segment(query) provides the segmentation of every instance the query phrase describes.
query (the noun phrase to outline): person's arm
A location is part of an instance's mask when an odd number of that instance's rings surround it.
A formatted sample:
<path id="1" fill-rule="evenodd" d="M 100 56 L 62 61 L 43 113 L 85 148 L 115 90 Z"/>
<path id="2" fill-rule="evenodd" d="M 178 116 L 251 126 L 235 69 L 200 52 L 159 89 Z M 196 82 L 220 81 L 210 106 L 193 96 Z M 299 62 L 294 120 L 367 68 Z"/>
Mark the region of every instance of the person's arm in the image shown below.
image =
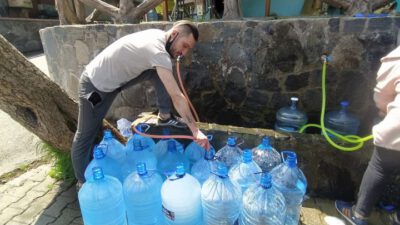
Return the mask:
<path id="1" fill-rule="evenodd" d="M 157 73 L 171 98 L 173 104 L 178 113 L 187 124 L 192 133 L 195 138 L 197 143 L 203 147 L 208 150 L 209 148 L 209 143 L 207 138 L 198 128 L 195 122 L 194 116 L 190 110 L 188 103 L 186 99 L 181 91 L 178 86 L 174 78 L 172 73 L 168 70 L 162 67 L 156 67 Z"/>

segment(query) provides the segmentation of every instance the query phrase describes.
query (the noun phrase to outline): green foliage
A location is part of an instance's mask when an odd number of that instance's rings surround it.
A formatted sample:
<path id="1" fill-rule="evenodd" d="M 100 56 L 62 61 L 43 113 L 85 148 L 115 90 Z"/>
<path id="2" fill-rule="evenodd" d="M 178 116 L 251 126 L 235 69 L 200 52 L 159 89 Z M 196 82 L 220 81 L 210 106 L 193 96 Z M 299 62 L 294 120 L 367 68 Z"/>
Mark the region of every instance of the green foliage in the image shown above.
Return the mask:
<path id="1" fill-rule="evenodd" d="M 72 164 L 71 157 L 69 153 L 63 152 L 46 143 L 42 142 L 44 143 L 41 143 L 39 148 L 44 151 L 46 155 L 54 161 L 52 168 L 49 173 L 49 176 L 57 180 L 63 180 L 66 182 L 73 182 L 75 179 L 74 172 Z"/>

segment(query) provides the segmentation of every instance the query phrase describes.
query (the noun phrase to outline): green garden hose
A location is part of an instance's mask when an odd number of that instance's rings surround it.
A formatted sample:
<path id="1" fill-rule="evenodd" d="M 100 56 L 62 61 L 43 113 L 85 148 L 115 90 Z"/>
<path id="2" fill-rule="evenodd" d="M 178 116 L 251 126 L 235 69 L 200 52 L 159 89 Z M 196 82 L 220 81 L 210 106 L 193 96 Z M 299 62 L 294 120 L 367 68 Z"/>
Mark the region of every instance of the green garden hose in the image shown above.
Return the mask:
<path id="1" fill-rule="evenodd" d="M 371 135 L 362 138 L 356 135 L 348 135 L 344 136 L 337 133 L 325 127 L 324 121 L 326 105 L 326 86 L 325 82 L 326 78 L 326 72 L 327 56 L 323 56 L 322 79 L 322 106 L 320 118 L 320 125 L 316 124 L 307 124 L 302 127 L 298 132 L 303 133 L 306 128 L 311 127 L 316 127 L 321 129 L 322 133 L 328 142 L 329 143 L 334 147 L 342 151 L 355 151 L 359 149 L 363 146 L 365 142 L 373 138 L 373 136 Z M 328 133 L 343 141 L 348 143 L 355 144 L 354 146 L 348 147 L 342 146 L 337 144 L 329 137 Z"/>

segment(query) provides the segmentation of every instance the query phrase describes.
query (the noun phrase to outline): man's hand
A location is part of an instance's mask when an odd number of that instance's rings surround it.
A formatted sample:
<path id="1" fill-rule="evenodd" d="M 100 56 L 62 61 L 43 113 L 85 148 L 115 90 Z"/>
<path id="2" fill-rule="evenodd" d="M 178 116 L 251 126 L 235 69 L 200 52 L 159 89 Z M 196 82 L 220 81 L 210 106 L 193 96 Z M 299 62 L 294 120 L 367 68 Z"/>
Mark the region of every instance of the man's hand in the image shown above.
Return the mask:
<path id="1" fill-rule="evenodd" d="M 193 134 L 195 139 L 194 141 L 202 147 L 206 149 L 208 151 L 210 148 L 210 144 L 206 135 L 205 135 L 199 130 Z"/>

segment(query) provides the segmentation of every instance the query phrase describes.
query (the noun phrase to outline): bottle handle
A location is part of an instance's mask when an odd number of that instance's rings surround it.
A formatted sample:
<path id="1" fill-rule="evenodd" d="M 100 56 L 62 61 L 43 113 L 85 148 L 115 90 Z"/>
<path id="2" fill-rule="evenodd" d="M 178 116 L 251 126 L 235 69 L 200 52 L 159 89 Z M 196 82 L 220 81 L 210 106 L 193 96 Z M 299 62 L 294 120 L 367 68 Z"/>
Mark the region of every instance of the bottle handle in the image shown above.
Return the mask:
<path id="1" fill-rule="evenodd" d="M 212 141 L 213 137 L 213 135 L 209 134 L 211 135 L 207 135 L 208 141 Z"/>

